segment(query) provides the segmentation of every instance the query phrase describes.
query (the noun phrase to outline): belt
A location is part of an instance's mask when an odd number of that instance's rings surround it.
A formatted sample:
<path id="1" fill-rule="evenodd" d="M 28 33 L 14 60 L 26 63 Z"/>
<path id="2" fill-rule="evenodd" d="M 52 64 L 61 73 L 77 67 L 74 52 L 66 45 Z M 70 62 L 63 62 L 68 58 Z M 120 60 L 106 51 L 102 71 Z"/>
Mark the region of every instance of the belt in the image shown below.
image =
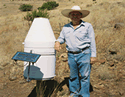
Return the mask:
<path id="1" fill-rule="evenodd" d="M 89 48 L 90 47 L 86 47 L 84 48 L 80 51 L 68 51 L 68 53 L 78 54 L 85 50 Z"/>

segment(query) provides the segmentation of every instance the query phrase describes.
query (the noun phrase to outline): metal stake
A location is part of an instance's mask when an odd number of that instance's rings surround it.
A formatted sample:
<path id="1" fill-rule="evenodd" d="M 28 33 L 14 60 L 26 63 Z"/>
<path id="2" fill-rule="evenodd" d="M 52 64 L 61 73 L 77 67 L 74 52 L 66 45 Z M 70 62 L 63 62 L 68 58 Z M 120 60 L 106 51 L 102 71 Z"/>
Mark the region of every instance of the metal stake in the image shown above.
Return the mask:
<path id="1" fill-rule="evenodd" d="M 31 81 L 29 77 L 30 70 L 30 66 L 31 62 L 29 62 L 28 70 L 28 74 L 27 81 L 30 82 Z M 32 50 L 30 50 L 30 53 L 32 53 Z"/>

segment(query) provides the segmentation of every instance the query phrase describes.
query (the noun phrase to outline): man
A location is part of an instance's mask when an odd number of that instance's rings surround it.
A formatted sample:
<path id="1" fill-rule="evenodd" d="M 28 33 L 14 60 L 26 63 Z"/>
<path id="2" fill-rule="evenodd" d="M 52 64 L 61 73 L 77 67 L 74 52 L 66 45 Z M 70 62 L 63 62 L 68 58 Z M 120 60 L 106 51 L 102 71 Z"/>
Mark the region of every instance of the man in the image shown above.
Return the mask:
<path id="1" fill-rule="evenodd" d="M 60 44 L 66 43 L 66 48 L 68 51 L 68 62 L 70 70 L 69 88 L 70 92 L 70 96 L 77 97 L 90 97 L 89 89 L 90 83 L 90 73 L 91 69 L 90 62 L 91 64 L 94 63 L 96 60 L 96 51 L 95 38 L 93 28 L 91 24 L 87 22 L 82 21 L 81 18 L 86 17 L 90 12 L 86 10 L 80 10 L 82 9 L 78 6 L 74 6 L 70 9 L 66 9 L 61 12 L 63 16 L 70 18 L 71 20 L 71 22 L 65 25 L 64 26 L 61 32 L 59 37 L 58 38 L 55 43 L 55 48 L 58 52 L 61 48 Z"/>

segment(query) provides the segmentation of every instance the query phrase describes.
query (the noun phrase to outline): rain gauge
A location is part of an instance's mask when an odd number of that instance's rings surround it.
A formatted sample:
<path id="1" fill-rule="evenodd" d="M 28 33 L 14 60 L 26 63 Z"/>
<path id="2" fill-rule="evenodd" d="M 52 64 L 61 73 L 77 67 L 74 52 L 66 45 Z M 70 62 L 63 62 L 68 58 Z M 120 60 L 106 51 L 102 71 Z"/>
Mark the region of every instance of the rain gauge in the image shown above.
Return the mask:
<path id="1" fill-rule="evenodd" d="M 30 70 L 31 64 L 32 62 L 32 66 L 35 62 L 36 64 L 36 62 L 39 58 L 41 55 L 39 54 L 33 54 L 31 49 L 30 53 L 24 52 L 19 52 L 19 51 L 11 58 L 15 61 L 19 60 L 20 61 L 24 61 L 28 62 L 28 66 L 27 75 L 27 80 L 29 83 L 30 80 L 30 76 L 29 78 L 30 71 L 33 72 Z"/>

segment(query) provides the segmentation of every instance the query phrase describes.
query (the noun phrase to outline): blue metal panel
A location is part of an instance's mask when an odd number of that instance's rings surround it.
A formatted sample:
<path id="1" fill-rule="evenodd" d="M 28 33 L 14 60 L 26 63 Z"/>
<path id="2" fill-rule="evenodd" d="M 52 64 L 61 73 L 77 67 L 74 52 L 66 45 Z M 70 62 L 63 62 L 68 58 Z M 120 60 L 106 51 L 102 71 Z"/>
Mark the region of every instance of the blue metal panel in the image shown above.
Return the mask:
<path id="1" fill-rule="evenodd" d="M 35 63 L 41 55 L 39 54 L 30 53 L 24 52 L 18 52 L 11 58 L 14 60 L 18 60 L 30 62 L 34 62 Z"/>

